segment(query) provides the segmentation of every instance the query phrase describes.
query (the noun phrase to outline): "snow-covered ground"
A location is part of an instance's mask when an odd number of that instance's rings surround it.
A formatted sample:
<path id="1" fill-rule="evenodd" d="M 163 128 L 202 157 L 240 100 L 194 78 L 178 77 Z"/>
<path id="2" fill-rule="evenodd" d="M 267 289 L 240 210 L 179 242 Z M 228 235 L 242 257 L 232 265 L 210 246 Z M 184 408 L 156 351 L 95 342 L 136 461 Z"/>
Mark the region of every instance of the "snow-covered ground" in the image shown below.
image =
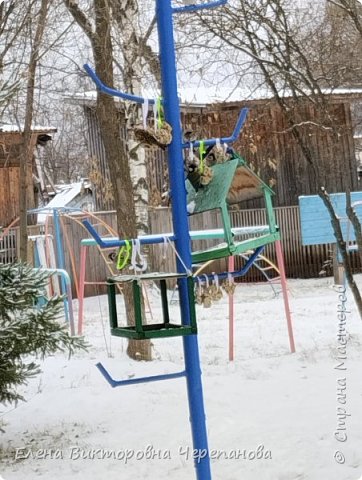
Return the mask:
<path id="1" fill-rule="evenodd" d="M 263 285 L 242 285 L 237 287 L 235 297 L 236 332 L 235 337 L 235 362 L 228 362 L 228 301 L 226 297 L 209 309 L 197 306 L 199 337 L 209 444 L 213 456 L 212 463 L 213 478 L 224 480 L 358 480 L 362 474 L 362 324 L 357 315 L 351 293 L 347 291 L 347 337 L 338 314 L 339 296 L 328 279 L 289 281 L 297 354 L 290 354 L 282 297 L 274 298 L 271 287 Z M 69 360 L 61 354 L 47 360 L 42 364 L 43 373 L 31 381 L 24 392 L 28 401 L 15 408 L 1 409 L 4 433 L 0 435 L 1 458 L 0 475 L 6 480 L 58 479 L 63 480 L 134 480 L 139 479 L 182 480 L 195 478 L 185 379 L 179 379 L 111 389 L 94 365 L 100 360 L 116 379 L 180 371 L 183 367 L 182 340 L 178 338 L 154 341 L 154 362 L 133 362 L 125 355 L 126 341 L 109 335 L 106 297 L 87 299 L 85 335 L 91 347 L 88 353 L 78 354 Z M 156 289 L 149 290 L 154 319 L 159 315 L 159 299 Z M 172 305 L 171 313 L 178 316 L 178 305 Z M 342 344 L 346 337 L 346 353 Z"/>

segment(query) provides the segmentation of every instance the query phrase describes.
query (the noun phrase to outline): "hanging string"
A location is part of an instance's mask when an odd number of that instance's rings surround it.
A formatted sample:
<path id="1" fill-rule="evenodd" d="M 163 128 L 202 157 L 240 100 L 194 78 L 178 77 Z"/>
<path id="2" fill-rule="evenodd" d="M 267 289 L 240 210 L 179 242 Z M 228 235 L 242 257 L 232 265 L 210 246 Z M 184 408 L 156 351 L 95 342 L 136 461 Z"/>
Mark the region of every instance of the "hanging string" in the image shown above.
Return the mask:
<path id="1" fill-rule="evenodd" d="M 155 99 L 153 104 L 153 108 L 154 124 L 154 129 L 155 133 L 157 131 L 158 121 L 158 112 L 157 99 Z"/>
<path id="2" fill-rule="evenodd" d="M 193 144 L 194 143 L 190 142 L 190 145 L 188 153 L 189 163 L 192 164 L 194 156 L 193 149 Z"/>
<path id="3" fill-rule="evenodd" d="M 143 103 L 142 104 L 142 113 L 143 123 L 143 127 L 146 131 L 147 125 L 147 119 L 149 106 L 149 102 L 148 98 L 145 98 Z"/>
<path id="4" fill-rule="evenodd" d="M 158 124 L 158 129 L 161 129 L 163 125 L 164 120 L 163 119 L 162 101 L 162 97 L 158 97 L 157 100 L 157 106 Z"/>
<path id="5" fill-rule="evenodd" d="M 188 268 L 186 266 L 183 260 L 179 254 L 173 243 L 170 239 L 169 237 L 166 237 L 168 242 L 173 250 L 175 254 L 184 268 L 188 276 L 192 276 L 192 271 Z"/>
<path id="6" fill-rule="evenodd" d="M 167 258 L 167 246 L 168 248 L 167 238 L 165 235 L 163 238 L 163 246 L 162 259 L 164 262 Z"/>
<path id="7" fill-rule="evenodd" d="M 141 243 L 139 239 L 137 239 L 136 242 L 137 250 L 137 254 L 139 261 L 139 262 L 138 266 L 141 272 L 145 272 L 147 269 L 147 262 L 146 258 L 142 255 L 141 248 Z"/>
<path id="8" fill-rule="evenodd" d="M 201 297 L 202 293 L 202 283 L 200 278 L 198 277 L 196 277 L 196 279 L 198 287 L 198 293 Z"/>
<path id="9" fill-rule="evenodd" d="M 132 249 L 131 264 L 130 269 L 135 270 L 133 271 L 137 274 L 139 272 L 144 272 L 147 268 L 147 262 L 145 258 L 142 254 L 141 251 L 141 246 L 140 241 L 139 239 L 135 239 L 133 240 L 132 241 Z M 138 258 L 138 264 L 137 261 L 137 256 Z"/>
<path id="10" fill-rule="evenodd" d="M 132 239 L 132 249 L 131 262 L 130 269 L 135 271 L 135 274 L 137 270 L 136 257 L 137 252 L 136 245 L 136 240 Z"/>
<path id="11" fill-rule="evenodd" d="M 112 337 L 110 334 L 109 341 L 109 347 L 108 344 L 107 338 L 106 334 L 109 330 L 105 328 L 105 324 L 103 314 L 102 306 L 100 301 L 101 297 L 99 290 L 99 285 L 97 284 L 95 285 L 96 289 L 96 294 L 98 301 L 98 306 L 100 313 L 100 317 L 102 329 L 102 332 L 104 340 L 106 350 L 107 354 L 107 357 L 110 358 L 112 357 L 112 347 L 111 343 L 112 341 Z"/>

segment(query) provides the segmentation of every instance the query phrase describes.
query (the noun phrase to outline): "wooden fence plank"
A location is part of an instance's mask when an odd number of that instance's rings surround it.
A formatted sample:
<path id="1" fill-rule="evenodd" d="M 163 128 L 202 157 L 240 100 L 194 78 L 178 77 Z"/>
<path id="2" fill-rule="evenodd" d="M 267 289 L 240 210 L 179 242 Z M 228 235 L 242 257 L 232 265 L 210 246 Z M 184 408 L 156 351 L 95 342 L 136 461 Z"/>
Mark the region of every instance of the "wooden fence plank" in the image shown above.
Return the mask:
<path id="1" fill-rule="evenodd" d="M 277 221 L 281 231 L 287 277 L 292 278 L 306 278 L 317 277 L 322 269 L 324 264 L 330 258 L 331 245 L 322 245 L 302 246 L 300 228 L 300 218 L 298 205 L 290 207 L 279 207 L 275 209 Z M 75 264 L 75 271 L 79 273 L 80 247 L 81 238 L 90 238 L 85 229 L 74 220 L 63 217 L 63 223 L 67 233 L 69 245 L 64 241 L 66 268 L 73 279 L 70 249 L 73 255 Z M 175 271 L 175 256 L 173 248 L 169 245 L 160 244 L 149 246 L 149 264 L 153 271 Z M 90 247 L 88 251 L 86 273 L 86 282 L 103 282 L 111 275 L 97 247 Z M 171 213 L 168 207 L 156 207 L 149 210 L 150 226 L 150 233 L 166 233 L 172 231 Z M 231 221 L 233 226 L 245 226 L 266 224 L 265 209 L 254 209 L 252 210 L 231 210 Z M 190 217 L 190 225 L 193 230 L 220 228 L 222 220 L 216 211 L 211 211 Z M 11 240 L 2 242 L 1 250 L 7 247 L 12 251 L 7 256 L 3 256 L 0 261 L 14 261 L 17 245 L 18 229 L 11 229 Z M 251 268 L 247 275 L 239 281 L 259 282 L 264 280 L 262 275 L 256 268 Z M 221 259 L 213 263 L 206 271 L 208 273 L 226 271 L 227 267 L 227 259 Z M 115 212 L 101 212 L 96 214 L 100 219 L 115 228 L 116 224 Z M 105 293 L 105 287 L 94 285 L 86 285 L 86 297 Z M 193 248 L 207 248 L 213 244 L 220 243 L 220 240 L 204 240 L 193 243 Z M 266 246 L 264 253 L 272 262 L 276 263 L 276 252 L 273 244 Z M 361 266 L 357 254 L 351 254 L 351 260 L 354 271 L 360 271 Z M 237 268 L 241 267 L 243 260 L 237 257 L 235 263 Z M 41 230 L 31 227 L 31 231 L 38 234 Z M 48 231 L 52 234 L 52 225 L 50 221 Z M 108 257 L 109 251 L 105 251 L 104 256 Z M 76 294 L 73 280 L 73 294 Z M 332 270 L 327 270 L 327 274 L 332 274 Z"/>

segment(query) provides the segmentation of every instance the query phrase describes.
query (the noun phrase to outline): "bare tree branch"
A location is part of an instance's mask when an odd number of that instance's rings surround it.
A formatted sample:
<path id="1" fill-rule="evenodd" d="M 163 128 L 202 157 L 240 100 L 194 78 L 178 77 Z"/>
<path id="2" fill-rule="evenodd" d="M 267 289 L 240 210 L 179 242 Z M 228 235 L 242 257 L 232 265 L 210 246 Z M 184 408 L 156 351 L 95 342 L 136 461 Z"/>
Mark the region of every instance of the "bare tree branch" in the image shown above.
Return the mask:
<path id="1" fill-rule="evenodd" d="M 78 24 L 84 32 L 87 35 L 91 42 L 95 42 L 95 33 L 91 23 L 79 6 L 75 0 L 64 0 L 64 2 L 69 11 L 72 15 L 74 19 Z"/>

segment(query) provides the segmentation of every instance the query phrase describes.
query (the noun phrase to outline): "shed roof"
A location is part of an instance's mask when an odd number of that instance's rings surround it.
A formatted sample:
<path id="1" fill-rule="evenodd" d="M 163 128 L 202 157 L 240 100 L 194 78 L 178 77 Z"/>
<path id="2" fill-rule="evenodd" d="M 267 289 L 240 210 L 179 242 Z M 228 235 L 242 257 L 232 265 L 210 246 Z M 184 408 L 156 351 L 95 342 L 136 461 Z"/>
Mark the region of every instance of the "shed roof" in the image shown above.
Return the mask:
<path id="1" fill-rule="evenodd" d="M 23 125 L 11 124 L 1 124 L 0 127 L 0 133 L 21 133 L 23 129 Z M 56 127 L 48 126 L 43 126 L 35 125 L 31 128 L 32 133 L 53 133 L 57 132 L 57 128 Z"/>
<path id="2" fill-rule="evenodd" d="M 272 91 L 262 87 L 256 88 L 253 90 L 242 88 L 231 89 L 216 85 L 208 88 L 201 86 L 179 88 L 180 107 L 205 107 L 208 105 L 216 103 L 233 103 L 246 101 L 271 100 L 274 96 Z M 67 100 L 72 103 L 92 106 L 95 104 L 97 92 L 93 90 L 91 91 L 83 92 L 67 93 L 65 96 Z M 343 87 L 334 89 L 328 88 L 321 89 L 323 94 L 337 97 L 345 96 L 354 97 L 362 97 L 362 87 L 342 88 Z M 278 93 L 285 98 L 292 96 L 291 92 L 286 89 Z M 155 96 L 144 91 L 144 95 L 152 98 Z M 115 97 L 117 102 L 124 103 L 122 99 Z"/>
<path id="3" fill-rule="evenodd" d="M 82 192 L 82 189 L 86 188 L 90 188 L 90 182 L 83 180 L 83 181 L 71 183 L 72 184 L 56 185 L 58 191 L 52 200 L 46 205 L 46 209 L 49 209 L 65 207 Z M 38 213 L 38 223 L 45 223 L 47 213 Z"/>

